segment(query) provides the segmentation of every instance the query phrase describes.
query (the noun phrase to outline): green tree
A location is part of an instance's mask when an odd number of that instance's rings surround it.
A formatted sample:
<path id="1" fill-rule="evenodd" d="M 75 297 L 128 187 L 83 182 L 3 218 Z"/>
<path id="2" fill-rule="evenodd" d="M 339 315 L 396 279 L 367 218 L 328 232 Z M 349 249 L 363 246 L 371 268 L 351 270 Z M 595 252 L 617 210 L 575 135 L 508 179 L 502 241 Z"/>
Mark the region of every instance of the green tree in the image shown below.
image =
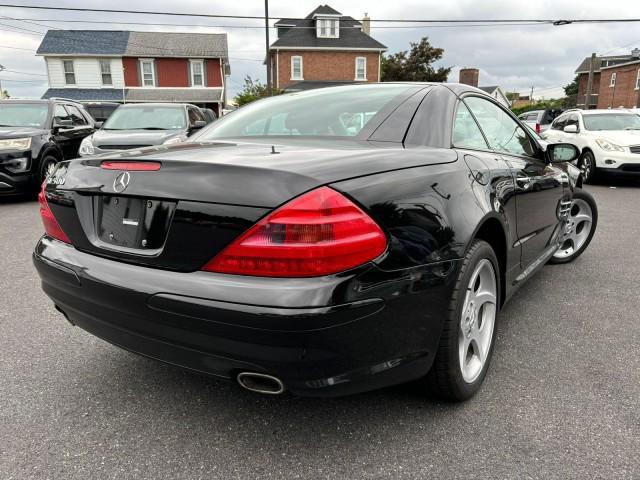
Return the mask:
<path id="1" fill-rule="evenodd" d="M 243 90 L 234 97 L 234 100 L 238 106 L 241 106 L 252 102 L 261 98 L 267 97 L 267 87 L 258 80 L 254 80 L 249 76 L 245 77 Z M 282 90 L 272 89 L 272 95 L 277 95 L 282 93 Z"/>
<path id="2" fill-rule="evenodd" d="M 579 75 L 576 75 L 576 76 L 572 82 L 565 86 L 564 87 L 565 94 L 566 96 L 577 95 L 578 93 L 578 89 Z"/>
<path id="3" fill-rule="evenodd" d="M 433 63 L 443 58 L 444 50 L 441 48 L 433 47 L 430 43 L 427 37 L 423 37 L 418 43 L 410 42 L 410 51 L 403 51 L 386 56 L 383 55 L 381 67 L 382 74 L 381 81 L 427 81 L 442 82 L 446 81 L 451 70 L 451 67 L 446 67 L 434 68 Z"/>
<path id="4" fill-rule="evenodd" d="M 7 90 L 3 90 L 2 93 L 2 95 L 0 95 L 0 98 L 5 99 L 11 98 Z"/>

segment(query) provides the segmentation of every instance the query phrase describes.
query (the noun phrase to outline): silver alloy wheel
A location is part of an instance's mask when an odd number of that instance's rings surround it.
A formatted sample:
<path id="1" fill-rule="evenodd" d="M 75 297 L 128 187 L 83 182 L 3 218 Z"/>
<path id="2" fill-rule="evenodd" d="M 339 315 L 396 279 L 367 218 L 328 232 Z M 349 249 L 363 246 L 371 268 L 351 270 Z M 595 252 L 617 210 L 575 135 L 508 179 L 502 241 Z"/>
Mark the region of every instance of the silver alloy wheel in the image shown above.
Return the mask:
<path id="1" fill-rule="evenodd" d="M 466 293 L 461 317 L 458 346 L 459 359 L 463 380 L 468 383 L 473 383 L 481 373 L 485 364 L 491 345 L 496 315 L 497 285 L 495 271 L 492 263 L 487 259 L 482 259 L 477 265 L 471 277 Z"/>
<path id="2" fill-rule="evenodd" d="M 593 159 L 590 154 L 587 154 L 583 156 L 580 166 L 580 171 L 581 169 L 582 173 L 584 179 L 589 179 L 592 173 L 593 167 L 594 169 L 593 162 L 594 164 Z"/>
<path id="3" fill-rule="evenodd" d="M 574 199 L 572 203 L 560 248 L 554 255 L 555 258 L 562 259 L 569 257 L 581 248 L 585 243 L 589 237 L 592 228 L 593 220 L 593 213 L 591 208 L 587 202 L 581 199 Z"/>

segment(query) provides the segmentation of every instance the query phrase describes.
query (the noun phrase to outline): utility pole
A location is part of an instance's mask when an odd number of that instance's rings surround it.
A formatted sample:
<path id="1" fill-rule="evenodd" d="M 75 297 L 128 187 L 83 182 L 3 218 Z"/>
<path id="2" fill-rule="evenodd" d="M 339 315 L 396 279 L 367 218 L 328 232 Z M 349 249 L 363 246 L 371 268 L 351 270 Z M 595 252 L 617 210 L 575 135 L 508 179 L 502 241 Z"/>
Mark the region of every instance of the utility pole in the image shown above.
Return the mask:
<path id="1" fill-rule="evenodd" d="M 534 86 L 531 86 L 530 95 L 530 104 L 533 104 L 533 98 Z"/>
<path id="2" fill-rule="evenodd" d="M 596 53 L 592 53 L 590 61 L 590 65 L 589 70 L 587 85 L 585 97 L 585 110 L 590 108 L 592 93 L 594 74 L 596 59 Z"/>
<path id="3" fill-rule="evenodd" d="M 269 21 L 268 4 L 268 0 L 265 0 L 265 29 L 266 51 L 266 59 L 267 81 L 267 95 L 271 97 L 272 93 L 271 68 L 271 61 L 269 49 L 270 45 L 269 36 Z"/>

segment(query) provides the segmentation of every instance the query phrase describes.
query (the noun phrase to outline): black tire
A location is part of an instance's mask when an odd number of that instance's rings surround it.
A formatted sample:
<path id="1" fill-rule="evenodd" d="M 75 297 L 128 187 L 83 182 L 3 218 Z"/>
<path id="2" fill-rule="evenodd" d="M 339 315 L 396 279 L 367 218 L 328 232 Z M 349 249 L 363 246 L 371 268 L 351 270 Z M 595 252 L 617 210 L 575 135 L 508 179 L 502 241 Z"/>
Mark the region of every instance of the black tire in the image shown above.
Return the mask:
<path id="1" fill-rule="evenodd" d="M 598 177 L 598 173 L 594 154 L 590 150 L 586 150 L 582 155 L 579 160 L 578 166 L 582 172 L 583 182 L 586 183 L 594 183 Z"/>
<path id="2" fill-rule="evenodd" d="M 38 186 L 39 188 L 46 178 L 48 169 L 51 164 L 55 165 L 59 162 L 58 158 L 52 155 L 45 155 L 42 159 L 40 163 L 39 174 L 39 184 Z"/>
<path id="3" fill-rule="evenodd" d="M 432 367 L 425 379 L 426 385 L 431 393 L 445 400 L 452 401 L 463 401 L 473 396 L 480 388 L 486 374 L 492 356 L 497 328 L 497 318 L 500 302 L 500 272 L 497 258 L 491 246 L 483 240 L 474 240 L 463 260 L 458 275 L 441 335 L 440 341 Z M 459 338 L 462 331 L 463 309 L 469 284 L 474 271 L 480 262 L 485 259 L 489 260 L 492 264 L 495 277 L 496 293 L 495 311 L 496 315 L 491 336 L 488 352 L 480 373 L 475 380 L 470 383 L 464 380 L 459 354 Z"/>
<path id="4" fill-rule="evenodd" d="M 560 248 L 549 261 L 549 263 L 556 264 L 562 264 L 571 262 L 580 256 L 586 249 L 589 245 L 596 231 L 598 220 L 598 209 L 595 200 L 591 194 L 581 189 L 576 189 L 573 194 L 573 201 L 578 200 L 583 201 L 588 204 L 591 210 L 591 215 L 592 219 L 589 232 L 586 238 L 579 248 L 568 255 L 561 255 L 559 254 L 565 246 L 563 241 Z M 572 205 L 570 212 L 570 218 L 576 213 L 575 210 L 576 205 Z M 580 227 L 580 224 L 574 226 L 576 229 Z"/>

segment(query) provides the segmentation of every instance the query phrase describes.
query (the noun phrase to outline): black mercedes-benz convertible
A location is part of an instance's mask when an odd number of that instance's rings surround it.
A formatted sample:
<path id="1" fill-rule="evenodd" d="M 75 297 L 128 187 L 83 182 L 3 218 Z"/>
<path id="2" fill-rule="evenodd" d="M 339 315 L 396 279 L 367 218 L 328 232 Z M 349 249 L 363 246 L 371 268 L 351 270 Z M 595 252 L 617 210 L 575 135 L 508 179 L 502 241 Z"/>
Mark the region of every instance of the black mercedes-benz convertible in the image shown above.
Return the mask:
<path id="1" fill-rule="evenodd" d="M 125 349 L 185 368 L 236 381 L 251 391 L 319 396 L 344 395 L 417 379 L 426 390 L 452 400 L 465 400 L 478 390 L 486 374 L 494 345 L 498 312 L 514 291 L 547 262 L 564 263 L 576 258 L 587 248 L 597 225 L 597 209 L 592 197 L 581 189 L 580 171 L 570 163 L 579 153 L 571 144 L 547 144 L 525 128 L 513 114 L 479 90 L 465 85 L 388 83 L 341 86 L 279 96 L 246 105 L 196 134 L 189 142 L 61 162 L 44 183 L 39 200 L 46 233 L 37 244 L 33 257 L 45 292 L 70 323 Z"/>

